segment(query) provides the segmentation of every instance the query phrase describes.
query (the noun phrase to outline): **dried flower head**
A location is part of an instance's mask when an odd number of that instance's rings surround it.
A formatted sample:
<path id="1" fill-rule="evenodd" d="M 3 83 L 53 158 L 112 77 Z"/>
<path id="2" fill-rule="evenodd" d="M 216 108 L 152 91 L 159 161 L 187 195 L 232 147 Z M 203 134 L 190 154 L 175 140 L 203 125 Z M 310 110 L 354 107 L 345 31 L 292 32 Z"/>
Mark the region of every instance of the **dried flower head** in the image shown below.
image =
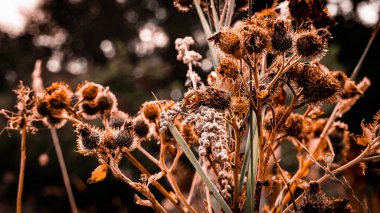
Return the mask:
<path id="1" fill-rule="evenodd" d="M 264 9 L 259 12 L 257 12 L 251 17 L 250 21 L 255 27 L 259 27 L 265 29 L 271 29 L 273 26 L 274 22 L 278 16 L 279 14 L 272 8 L 266 8 L 268 9 Z"/>
<path id="2" fill-rule="evenodd" d="M 284 132 L 289 136 L 295 137 L 298 138 L 302 138 L 306 136 L 310 129 L 310 124 L 311 122 L 306 119 L 301 115 L 300 114 L 292 113 L 288 118 L 285 123 L 283 127 Z"/>
<path id="3" fill-rule="evenodd" d="M 331 38 L 331 34 L 325 29 L 320 29 L 316 31 L 308 31 L 297 34 L 296 34 L 294 43 L 296 52 L 297 54 L 298 55 L 306 59 L 313 60 L 318 60 L 324 56 L 327 51 L 327 38 Z"/>
<path id="4" fill-rule="evenodd" d="M 109 126 L 113 128 L 120 128 L 124 126 L 129 124 L 131 122 L 128 114 L 122 111 L 118 110 L 119 111 L 115 111 L 111 112 L 111 114 L 109 120 Z"/>
<path id="5" fill-rule="evenodd" d="M 142 115 L 144 115 L 146 119 L 148 119 L 149 122 L 151 122 L 155 123 L 158 119 L 160 116 L 160 109 L 158 103 L 155 101 L 151 101 L 149 102 L 145 102 L 142 106 L 140 110 L 141 113 L 142 111 Z"/>
<path id="6" fill-rule="evenodd" d="M 231 109 L 234 114 L 238 117 L 241 118 L 246 116 L 248 112 L 249 108 L 250 101 L 249 101 L 248 97 L 242 96 L 233 96 L 231 99 Z"/>
<path id="7" fill-rule="evenodd" d="M 270 39 L 268 31 L 264 28 L 258 27 L 251 27 L 250 33 L 245 39 L 244 44 L 246 45 L 245 48 L 250 54 L 253 53 L 261 53 L 264 51 L 268 51 L 270 48 Z"/>
<path id="8" fill-rule="evenodd" d="M 300 208 L 297 212 L 303 213 L 310 212 L 345 212 L 349 213 L 353 212 L 353 210 L 351 206 L 348 201 L 349 200 L 337 198 L 337 199 L 327 197 L 320 187 L 319 184 L 315 182 L 311 182 L 303 197 L 302 198 L 301 203 L 299 207 Z"/>
<path id="9" fill-rule="evenodd" d="M 32 90 L 28 87 L 24 85 L 21 80 L 18 86 L 13 92 L 17 94 L 17 103 L 15 106 L 18 112 L 12 112 L 4 109 L 0 109 L 0 115 L 4 115 L 7 120 L 7 126 L 5 129 L 10 130 L 14 130 L 21 131 L 25 127 L 27 132 L 36 133 L 38 129 L 33 126 L 32 122 L 36 120 L 37 117 L 34 109 L 33 104 L 35 104 L 35 99 L 31 95 Z M 1 130 L 0 134 L 3 132 Z"/>
<path id="10" fill-rule="evenodd" d="M 135 134 L 139 139 L 140 140 L 145 140 L 149 138 L 150 133 L 150 129 L 148 121 L 145 120 L 143 116 L 137 116 L 133 121 L 133 129 L 135 133 Z"/>
<path id="11" fill-rule="evenodd" d="M 218 68 L 217 66 L 216 72 L 225 77 L 229 78 L 236 79 L 239 73 L 239 67 L 235 60 L 232 59 L 228 57 L 224 57 L 220 60 L 220 64 Z"/>
<path id="12" fill-rule="evenodd" d="M 273 32 L 271 38 L 271 42 L 272 50 L 277 53 L 284 53 L 289 50 L 292 46 L 293 41 L 292 40 L 293 36 L 290 31 L 289 28 L 288 22 L 282 21 L 280 20 L 275 22 Z"/>
<path id="13" fill-rule="evenodd" d="M 219 109 L 223 110 L 229 107 L 230 103 L 230 94 L 226 91 L 225 91 L 208 86 L 203 89 L 195 90 L 190 90 L 186 93 L 184 98 L 182 101 L 182 106 L 191 110 L 194 110 L 198 108 L 203 105 L 203 106 L 207 106 L 215 109 Z"/>
<path id="14" fill-rule="evenodd" d="M 116 146 L 120 147 L 124 147 L 127 148 L 128 151 L 131 151 L 135 149 L 138 143 L 137 143 L 135 134 L 133 130 L 134 129 L 126 128 L 122 128 L 117 131 L 116 130 L 116 135 L 113 142 Z"/>
<path id="15" fill-rule="evenodd" d="M 43 97 L 36 99 L 36 103 L 35 107 L 36 111 L 43 119 L 44 124 L 50 127 L 59 128 L 63 126 L 67 121 L 65 118 L 69 116 L 69 113 L 71 109 L 72 98 L 73 94 L 70 88 L 67 84 L 62 82 L 57 82 L 59 83 L 54 83 L 45 90 Z"/>
<path id="16" fill-rule="evenodd" d="M 84 100 L 91 101 L 93 100 L 98 96 L 99 92 L 103 90 L 103 88 L 101 85 L 86 81 L 85 82 L 78 85 L 77 90 L 75 94 L 77 95 L 79 100 Z"/>
<path id="17" fill-rule="evenodd" d="M 221 31 L 212 36 L 208 39 L 210 41 L 214 41 L 216 46 L 223 52 L 232 56 L 238 59 L 242 57 L 242 53 L 241 49 L 240 44 L 241 43 L 238 35 L 231 29 L 225 29 Z"/>
<path id="18" fill-rule="evenodd" d="M 95 127 L 88 124 L 82 123 L 77 123 L 79 124 L 75 124 L 75 131 L 77 135 L 77 149 L 79 153 L 86 155 L 92 154 L 99 145 L 101 142 L 101 133 L 99 129 Z"/>
<path id="19" fill-rule="evenodd" d="M 289 73 L 292 80 L 296 83 L 298 87 L 304 88 L 302 98 L 305 103 L 312 104 L 316 104 L 324 102 L 332 102 L 336 101 L 338 97 L 338 93 L 343 89 L 341 86 L 342 84 L 327 70 L 322 66 L 318 64 L 306 64 L 300 63 L 293 69 Z"/>

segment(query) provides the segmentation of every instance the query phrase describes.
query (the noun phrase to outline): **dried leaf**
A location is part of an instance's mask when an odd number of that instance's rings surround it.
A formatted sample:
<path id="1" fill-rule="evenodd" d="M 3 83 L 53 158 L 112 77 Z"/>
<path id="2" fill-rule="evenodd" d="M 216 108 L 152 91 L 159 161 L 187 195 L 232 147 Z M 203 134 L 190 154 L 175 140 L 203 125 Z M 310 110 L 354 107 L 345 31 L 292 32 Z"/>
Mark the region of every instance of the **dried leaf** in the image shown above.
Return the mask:
<path id="1" fill-rule="evenodd" d="M 371 142 L 371 139 L 373 134 L 371 130 L 368 126 L 363 123 L 361 125 L 363 133 L 363 135 L 361 136 L 357 136 L 356 139 L 357 144 L 360 145 L 364 146 L 369 145 L 367 144 Z"/>
<path id="2" fill-rule="evenodd" d="M 164 177 L 166 173 L 163 171 L 160 172 L 152 175 L 148 178 L 148 182 L 147 185 L 149 185 L 155 181 L 156 181 L 163 177 L 163 175 Z"/>
<path id="3" fill-rule="evenodd" d="M 101 164 L 92 172 L 91 177 L 86 181 L 90 184 L 95 183 L 102 181 L 106 178 L 108 167 L 108 165 L 106 164 Z"/>

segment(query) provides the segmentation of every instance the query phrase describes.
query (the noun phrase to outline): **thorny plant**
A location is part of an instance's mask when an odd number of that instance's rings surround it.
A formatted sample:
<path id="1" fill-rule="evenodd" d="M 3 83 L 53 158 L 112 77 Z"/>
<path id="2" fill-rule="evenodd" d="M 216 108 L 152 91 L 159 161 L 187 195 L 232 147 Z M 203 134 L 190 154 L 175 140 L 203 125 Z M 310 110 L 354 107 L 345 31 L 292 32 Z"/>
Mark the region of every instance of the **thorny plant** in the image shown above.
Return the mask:
<path id="1" fill-rule="evenodd" d="M 276 212 L 293 210 L 297 212 L 353 212 L 351 205 L 347 199 L 326 197 L 320 186 L 326 179 L 331 179 L 344 186 L 356 201 L 366 208 L 357 197 L 345 179 L 335 175 L 359 163 L 365 172 L 370 172 L 378 167 L 380 148 L 379 128 L 380 122 L 380 111 L 376 114 L 372 123 L 362 124 L 363 136 L 351 137 L 346 124 L 336 120 L 349 110 L 370 86 L 370 82 L 366 77 L 357 84 L 342 71 L 331 71 L 319 61 L 327 51 L 328 39 L 332 38 L 329 29 L 335 24 L 321 0 L 289 0 L 251 15 L 252 7 L 245 1 L 198 1 L 174 0 L 174 6 L 183 12 L 196 8 L 206 32 L 216 32 L 207 39 L 212 43 L 211 50 L 217 54 L 215 71 L 210 73 L 205 84 L 195 71 L 202 56 L 189 48 L 195 43 L 191 37 L 176 40 L 175 47 L 178 52 L 177 59 L 188 65 L 187 82 L 188 90 L 181 101 L 155 100 L 144 103 L 136 115 L 131 116 L 117 108 L 117 99 L 108 87 L 86 81 L 79 85 L 74 93 L 65 82 L 56 82 L 33 97 L 30 89 L 21 83 L 16 92 L 18 96 L 17 112 L 1 111 L 8 119 L 8 129 L 22 131 L 22 147 L 25 147 L 26 132 L 35 130 L 31 121 L 41 121 L 50 128 L 59 128 L 71 121 L 77 136 L 77 152 L 83 155 L 95 157 L 100 163 L 87 182 L 92 183 L 104 180 L 108 171 L 140 193 L 144 198 L 135 195 L 135 202 L 140 205 L 149 206 L 159 213 L 167 211 L 151 191 L 150 186 L 154 187 L 173 204 L 174 208 L 180 212 L 220 211 L 231 212 Z M 176 181 L 178 164 L 184 152 L 197 169 L 187 198 Z M 298 170 L 293 175 L 280 166 L 282 144 L 290 144 L 297 150 Z M 142 173 L 139 180 L 131 180 L 119 167 L 125 157 Z M 145 157 L 159 168 L 160 172 L 152 174 L 132 155 L 136 151 L 141 152 Z M 158 142 L 161 151 L 158 158 L 143 148 L 142 144 L 152 140 Z M 347 154 L 353 141 L 365 148 L 360 155 L 349 162 Z M 336 103 L 334 111 L 328 119 L 318 117 L 324 113 L 321 105 Z M 234 13 L 248 10 L 249 16 L 229 26 Z M 22 155 L 18 199 L 18 206 L 21 206 L 22 184 L 25 155 Z M 306 176 L 314 169 L 320 169 L 324 175 L 313 182 Z M 103 127 L 93 126 L 87 121 L 96 119 L 102 120 Z M 157 180 L 167 178 L 170 188 L 164 188 Z M 203 192 L 198 192 L 194 188 L 201 181 L 205 183 Z M 192 204 L 196 198 L 201 199 L 205 206 L 199 207 Z M 269 199 L 261 192 L 266 188 L 272 191 Z M 200 157 L 198 162 L 192 160 L 193 153 L 189 147 Z M 304 189 L 303 193 L 296 198 L 296 189 Z M 304 109 L 303 114 L 295 113 L 295 109 Z M 260 206 L 261 199 L 265 199 L 264 205 Z M 210 23 L 205 22 L 205 13 Z M 195 196 L 196 192 L 205 196 Z M 215 184 L 217 191 L 212 191 Z"/>

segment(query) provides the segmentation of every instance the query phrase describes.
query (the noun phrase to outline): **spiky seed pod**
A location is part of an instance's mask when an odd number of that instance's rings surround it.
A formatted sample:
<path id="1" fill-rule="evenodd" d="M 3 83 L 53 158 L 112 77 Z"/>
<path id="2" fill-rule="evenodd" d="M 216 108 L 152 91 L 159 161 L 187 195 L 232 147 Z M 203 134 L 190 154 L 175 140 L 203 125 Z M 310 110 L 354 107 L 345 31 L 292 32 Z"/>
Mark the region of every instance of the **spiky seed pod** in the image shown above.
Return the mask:
<path id="1" fill-rule="evenodd" d="M 239 73 L 239 67 L 237 63 L 232 59 L 227 57 L 225 57 L 220 60 L 220 64 L 218 68 L 217 66 L 216 72 L 225 77 L 236 79 Z"/>
<path id="2" fill-rule="evenodd" d="M 154 123 L 158 118 L 159 120 L 160 114 L 160 110 L 159 106 L 156 101 L 151 101 L 149 102 L 145 102 L 142 106 L 140 110 L 140 111 L 149 121 Z"/>
<path id="3" fill-rule="evenodd" d="M 97 129 L 97 128 L 90 125 L 88 124 L 81 123 L 74 125 L 76 126 L 76 130 L 75 131 L 77 135 L 77 150 L 83 154 L 91 154 L 88 152 L 94 151 L 99 145 L 101 141 L 101 135 L 100 130 Z"/>
<path id="4" fill-rule="evenodd" d="M 122 111 L 115 111 L 111 113 L 109 121 L 109 126 L 113 128 L 120 128 L 124 126 L 129 124 L 131 122 L 128 114 Z"/>
<path id="5" fill-rule="evenodd" d="M 264 51 L 268 51 L 270 48 L 270 39 L 268 31 L 265 28 L 256 27 L 252 28 L 251 34 L 247 37 L 244 43 L 247 46 L 245 47 L 249 54 L 250 53 L 256 53 L 258 54 L 263 52 Z"/>
<path id="6" fill-rule="evenodd" d="M 184 98 L 182 101 L 182 106 L 188 109 L 193 110 L 197 109 L 198 108 L 203 105 L 203 106 L 207 106 L 216 109 L 224 110 L 229 107 L 231 98 L 230 99 L 230 94 L 226 91 L 225 91 L 208 86 L 203 89 L 197 90 L 191 90 L 186 93 Z"/>
<path id="7" fill-rule="evenodd" d="M 241 49 L 239 36 L 231 29 L 225 29 L 208 38 L 209 41 L 214 41 L 216 46 L 223 52 L 232 56 L 239 59 L 242 57 L 242 53 Z"/>
<path id="8" fill-rule="evenodd" d="M 68 116 L 68 112 L 70 110 L 72 99 L 73 94 L 70 88 L 66 83 L 58 82 L 59 83 L 54 83 L 45 90 L 43 97 L 37 99 L 35 107 L 35 110 L 41 117 L 42 115 L 44 124 L 50 127 L 59 128 L 63 126 L 67 121 L 63 118 Z"/>
<path id="9" fill-rule="evenodd" d="M 47 101 L 43 101 L 39 100 L 38 102 L 37 100 L 36 111 L 37 111 L 39 115 L 44 116 L 50 115 L 49 114 L 49 105 Z"/>
<path id="10" fill-rule="evenodd" d="M 95 116 L 96 118 L 96 115 L 99 111 L 98 106 L 97 108 L 96 102 L 90 101 L 84 101 L 84 102 L 80 104 L 80 107 L 83 112 L 86 116 L 85 115 L 86 119 L 88 119 L 93 120 L 89 117 Z"/>
<path id="11" fill-rule="evenodd" d="M 193 0 L 174 0 L 173 3 L 174 6 L 178 11 L 183 12 L 188 12 L 189 10 L 193 8 Z"/>
<path id="12" fill-rule="evenodd" d="M 275 52 L 280 53 L 284 53 L 289 50 L 292 46 L 293 40 L 292 42 L 292 37 L 293 37 L 289 30 L 288 26 L 287 26 L 285 21 L 277 21 L 274 25 L 273 33 L 271 39 L 272 50 Z"/>
<path id="13" fill-rule="evenodd" d="M 308 188 L 305 192 L 301 199 L 301 202 L 298 210 L 297 213 L 320 212 L 340 212 L 349 213 L 353 212 L 353 210 L 351 206 L 348 201 L 349 200 L 337 198 L 337 199 L 327 197 L 325 193 L 323 192 L 318 183 L 314 182 L 310 182 L 310 184 Z"/>
<path id="14" fill-rule="evenodd" d="M 148 122 L 141 116 L 137 116 L 133 121 L 133 129 L 136 135 L 139 139 L 144 139 L 148 138 L 150 132 L 150 128 Z"/>
<path id="15" fill-rule="evenodd" d="M 56 109 L 66 109 L 70 107 L 71 106 L 72 98 L 73 94 L 70 88 L 66 83 L 60 82 L 58 83 L 53 83 L 50 87 L 46 88 L 46 94 L 44 98 L 49 104 L 49 107 Z"/>
<path id="16" fill-rule="evenodd" d="M 51 109 L 50 112 L 52 114 L 50 114 L 43 119 L 43 123 L 47 126 L 51 128 L 54 128 L 58 129 L 64 126 L 67 122 L 67 120 L 59 117 L 67 117 L 68 115 L 66 111 Z"/>
<path id="17" fill-rule="evenodd" d="M 120 130 L 119 128 L 107 128 L 103 131 L 102 138 L 102 145 L 107 148 L 107 149 L 112 150 L 116 149 L 118 146 L 115 142 L 117 135 Z"/>
<path id="18" fill-rule="evenodd" d="M 318 64 L 306 64 L 300 63 L 291 70 L 289 71 L 289 75 L 292 81 L 294 81 L 298 87 L 304 88 L 303 92 L 302 101 L 309 104 L 316 104 L 324 102 L 333 102 L 337 100 L 339 92 L 343 89 L 340 82 L 328 71 L 323 67 Z"/>
<path id="19" fill-rule="evenodd" d="M 306 136 L 310 129 L 310 122 L 304 118 L 303 117 L 302 115 L 294 113 L 292 113 L 288 118 L 285 123 L 283 127 L 284 132 L 289 136 L 291 136 L 297 138 L 302 138 Z"/>
<path id="20" fill-rule="evenodd" d="M 110 97 L 103 96 L 101 97 L 97 100 L 97 109 L 100 111 L 106 110 L 110 110 L 112 107 L 114 103 L 114 100 Z"/>
<path id="21" fill-rule="evenodd" d="M 135 136 L 131 129 L 125 128 L 121 128 L 117 133 L 114 142 L 115 144 L 120 147 L 125 147 L 130 151 L 132 151 L 136 146 Z"/>
<path id="22" fill-rule="evenodd" d="M 323 29 L 319 29 L 318 31 L 313 31 L 303 32 L 296 35 L 295 38 L 294 44 L 297 55 L 309 60 L 318 60 L 324 56 L 327 51 L 327 38 L 332 36 L 331 35 L 327 30 Z"/>
<path id="23" fill-rule="evenodd" d="M 95 99 L 99 93 L 99 92 L 103 90 L 103 88 L 101 85 L 90 82 L 85 81 L 84 83 L 79 84 L 77 88 L 76 95 L 78 96 L 79 100 L 84 100 L 91 101 Z"/>
<path id="24" fill-rule="evenodd" d="M 233 96 L 231 99 L 231 109 L 234 114 L 238 117 L 241 118 L 246 116 L 248 112 L 249 108 L 250 101 L 249 101 L 248 97 L 242 96 Z"/>
<path id="25" fill-rule="evenodd" d="M 264 9 L 259 12 L 257 12 L 251 17 L 250 22 L 257 27 L 268 29 L 273 28 L 273 25 L 275 21 L 279 14 L 272 8 L 266 8 L 268 9 Z"/>

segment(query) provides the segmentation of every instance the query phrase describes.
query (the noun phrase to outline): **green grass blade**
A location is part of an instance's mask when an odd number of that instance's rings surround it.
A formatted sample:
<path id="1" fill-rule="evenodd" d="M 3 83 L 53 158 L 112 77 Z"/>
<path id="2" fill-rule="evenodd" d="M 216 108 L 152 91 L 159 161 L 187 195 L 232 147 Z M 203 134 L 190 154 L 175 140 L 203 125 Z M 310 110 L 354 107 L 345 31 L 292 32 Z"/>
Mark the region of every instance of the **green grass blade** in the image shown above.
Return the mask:
<path id="1" fill-rule="evenodd" d="M 246 146 L 245 149 L 244 159 L 240 175 L 240 180 L 238 190 L 240 195 L 243 186 L 244 178 L 245 175 L 248 169 L 249 164 L 250 165 L 251 147 L 252 143 L 250 131 L 251 131 L 251 128 L 249 128 L 249 129 Z M 256 118 L 254 114 L 254 112 L 252 118 L 254 122 L 251 123 L 252 126 L 253 124 L 253 131 L 256 135 L 256 126 L 257 128 L 256 122 Z"/>
<path id="2" fill-rule="evenodd" d="M 220 29 L 219 24 L 219 19 L 218 14 L 216 9 L 214 0 L 209 0 L 211 1 L 211 5 L 212 13 L 215 25 L 215 31 L 218 32 L 219 32 Z"/>
<path id="3" fill-rule="evenodd" d="M 235 0 L 229 0 L 227 13 L 226 15 L 225 26 L 229 27 L 231 24 L 234 11 L 235 5 Z"/>
<path id="4" fill-rule="evenodd" d="M 201 24 L 207 38 L 211 37 L 212 34 L 209 26 L 202 10 L 200 6 L 199 0 L 194 0 L 194 2 Z M 214 68 L 215 70 L 219 65 L 219 61 L 218 61 L 215 49 L 213 46 L 213 44 L 207 40 L 211 56 L 213 62 Z"/>
<path id="5" fill-rule="evenodd" d="M 247 185 L 247 197 L 245 205 L 245 212 L 249 213 L 254 212 L 254 204 L 255 206 L 254 200 L 256 181 L 257 170 L 258 162 L 258 149 L 259 143 L 258 134 L 258 130 L 259 129 L 255 128 L 255 132 L 252 143 L 251 151 L 252 153 L 250 157 L 250 165 L 248 174 Z M 251 125 L 256 127 L 257 123 L 256 119 L 252 119 Z"/>
<path id="6" fill-rule="evenodd" d="M 209 189 L 214 197 L 218 202 L 224 211 L 224 212 L 228 213 L 232 213 L 231 209 L 229 207 L 218 191 L 216 187 L 207 176 L 205 172 L 203 170 L 201 166 L 189 147 L 178 130 L 174 125 L 173 123 L 169 122 L 169 129 L 176 140 L 180 145 L 183 151 L 195 169 L 196 171 Z"/>

